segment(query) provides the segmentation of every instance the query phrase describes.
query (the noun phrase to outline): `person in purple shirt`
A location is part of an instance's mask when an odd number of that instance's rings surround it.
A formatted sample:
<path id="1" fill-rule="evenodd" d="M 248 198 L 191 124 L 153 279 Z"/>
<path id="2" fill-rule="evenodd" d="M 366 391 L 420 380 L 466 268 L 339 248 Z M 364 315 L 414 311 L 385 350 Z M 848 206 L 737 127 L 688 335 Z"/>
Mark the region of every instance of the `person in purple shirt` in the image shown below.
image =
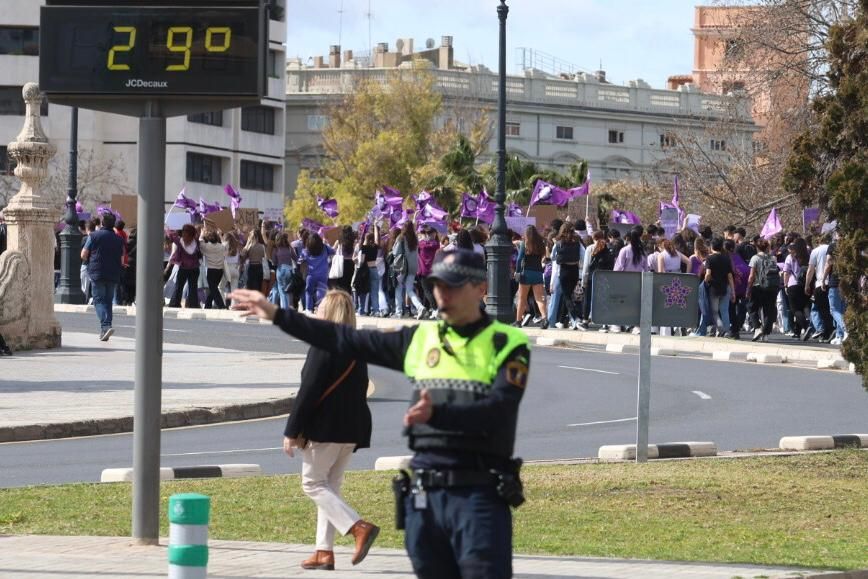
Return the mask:
<path id="1" fill-rule="evenodd" d="M 313 233 L 308 237 L 305 248 L 300 256 L 299 263 L 306 265 L 305 306 L 309 312 L 313 312 L 316 306 L 325 294 L 327 289 L 329 266 L 329 258 L 335 254 L 334 250 L 323 242 L 319 234 Z"/>
<path id="2" fill-rule="evenodd" d="M 648 270 L 648 266 L 645 249 L 642 240 L 643 228 L 640 226 L 636 226 L 628 233 L 626 237 L 628 243 L 619 251 L 613 271 L 643 272 Z"/>
<path id="3" fill-rule="evenodd" d="M 182 227 L 180 236 L 175 232 L 167 230 L 167 235 L 177 248 L 170 259 L 170 263 L 178 265 L 178 273 L 174 293 L 168 307 L 180 308 L 184 285 L 188 286 L 188 291 L 186 303 L 187 308 L 199 309 L 198 294 L 198 281 L 200 270 L 200 262 L 202 255 L 197 237 L 196 228 L 190 224 L 186 224 Z"/>

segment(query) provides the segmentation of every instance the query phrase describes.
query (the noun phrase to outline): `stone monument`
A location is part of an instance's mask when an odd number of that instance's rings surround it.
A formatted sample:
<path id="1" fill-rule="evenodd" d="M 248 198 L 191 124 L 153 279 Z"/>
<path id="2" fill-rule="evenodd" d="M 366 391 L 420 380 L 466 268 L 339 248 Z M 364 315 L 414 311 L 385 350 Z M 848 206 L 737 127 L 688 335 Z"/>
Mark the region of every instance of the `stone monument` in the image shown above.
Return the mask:
<path id="1" fill-rule="evenodd" d="M 17 163 L 13 174 L 21 180 L 20 190 L 10 201 L 4 212 L 8 230 L 7 251 L 0 255 L 0 332 L 13 350 L 55 348 L 61 346 L 61 327 L 53 312 L 55 236 L 54 227 L 60 212 L 56 200 L 49 197 L 42 187 L 48 172 L 48 161 L 56 153 L 56 147 L 48 141 L 40 122 L 40 107 L 43 97 L 36 83 L 28 83 L 23 88 L 23 97 L 26 104 L 26 115 L 24 125 L 16 140 L 8 145 L 8 155 Z"/>

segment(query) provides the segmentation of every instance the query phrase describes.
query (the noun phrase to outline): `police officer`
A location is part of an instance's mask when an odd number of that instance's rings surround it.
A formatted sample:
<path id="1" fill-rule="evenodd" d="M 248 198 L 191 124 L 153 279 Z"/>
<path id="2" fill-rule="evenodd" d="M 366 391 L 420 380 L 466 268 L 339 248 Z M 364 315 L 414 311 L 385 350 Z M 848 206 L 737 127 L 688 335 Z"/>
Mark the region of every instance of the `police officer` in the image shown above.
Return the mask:
<path id="1" fill-rule="evenodd" d="M 292 310 L 280 310 L 259 293 L 240 289 L 231 295 L 236 308 L 272 321 L 287 333 L 318 348 L 404 372 L 415 386 L 410 406 L 403 419 L 413 457 L 411 463 L 412 475 L 404 501 L 406 533 L 405 544 L 418 578 L 504 578 L 512 576 L 512 522 L 510 504 L 517 506 L 522 500 L 517 461 L 512 460 L 519 406 L 528 378 L 530 348 L 524 331 L 493 320 L 478 307 L 487 289 L 484 257 L 470 250 L 456 249 L 438 253 L 430 277 L 441 318 L 439 322 L 405 327 L 396 332 L 357 330 L 304 316 Z"/>

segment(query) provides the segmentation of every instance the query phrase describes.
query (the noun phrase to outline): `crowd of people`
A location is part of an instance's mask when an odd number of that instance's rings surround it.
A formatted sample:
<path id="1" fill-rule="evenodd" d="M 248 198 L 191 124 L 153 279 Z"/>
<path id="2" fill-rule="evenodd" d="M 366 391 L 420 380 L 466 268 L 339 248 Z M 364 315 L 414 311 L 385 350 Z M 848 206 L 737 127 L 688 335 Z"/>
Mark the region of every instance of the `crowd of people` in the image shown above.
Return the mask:
<path id="1" fill-rule="evenodd" d="M 620 332 L 629 328 L 595 324 L 590 312 L 595 270 L 689 273 L 699 277 L 699 310 L 694 328 L 654 328 L 659 333 L 763 341 L 775 331 L 795 339 L 841 344 L 847 337 L 843 316 L 846 306 L 839 290 L 835 264 L 835 232 L 804 235 L 792 232 L 765 239 L 757 235 L 749 238 L 745 229 L 728 226 L 718 234 L 707 225 L 696 231 L 687 227 L 668 239 L 659 225 L 636 226 L 593 231 L 584 220 L 556 219 L 542 227 L 528 226 L 521 236 L 513 231 L 512 282 L 516 326 L 556 327 L 583 331 Z M 439 315 L 428 278 L 435 256 L 444 249 L 464 248 L 484 255 L 489 233 L 487 225 L 467 226 L 445 234 L 428 225 L 417 227 L 411 220 L 392 230 L 363 225 L 357 230 L 348 225 L 317 233 L 301 227 L 293 231 L 263 220 L 253 231 L 220 231 L 207 221 L 201 225 L 186 224 L 180 231 L 166 231 L 164 254 L 165 297 L 168 307 L 230 308 L 228 293 L 238 288 L 259 290 L 279 307 L 314 312 L 328 289 L 341 289 L 352 295 L 357 316 L 434 319 Z M 135 303 L 135 232 L 129 236 L 121 220 L 111 226 L 124 243 L 120 271 L 113 295 L 115 305 Z M 93 299 L 93 286 L 86 261 L 82 267 L 82 290 Z M 85 240 L 99 230 L 100 218 L 84 223 Z"/>

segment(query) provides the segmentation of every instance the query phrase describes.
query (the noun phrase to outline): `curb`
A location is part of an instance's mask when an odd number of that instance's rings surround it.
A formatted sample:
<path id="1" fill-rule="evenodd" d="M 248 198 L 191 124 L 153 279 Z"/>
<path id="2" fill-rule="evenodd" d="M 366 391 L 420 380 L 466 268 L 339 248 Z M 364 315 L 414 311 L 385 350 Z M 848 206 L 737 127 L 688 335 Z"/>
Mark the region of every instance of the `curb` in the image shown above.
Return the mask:
<path id="1" fill-rule="evenodd" d="M 163 413 L 161 417 L 160 429 L 237 421 L 277 416 L 291 412 L 295 396 L 271 401 L 211 408 L 199 408 Z M 96 420 L 87 420 L 64 423 L 26 425 L 18 426 L 0 427 L 0 443 L 124 433 L 133 431 L 133 417 L 122 417 Z"/>
<path id="2" fill-rule="evenodd" d="M 255 476 L 262 476 L 262 470 L 259 464 L 228 464 L 224 465 L 212 465 L 189 467 L 160 467 L 159 472 L 160 481 L 166 480 L 199 478 L 231 478 Z M 133 468 L 112 468 L 101 471 L 100 483 L 121 482 L 133 482 Z"/>
<path id="3" fill-rule="evenodd" d="M 712 442 L 674 442 L 676 443 L 648 444 L 648 459 L 654 459 L 702 457 L 717 456 L 717 446 Z M 600 447 L 598 454 L 598 459 L 613 460 L 636 460 L 636 444 L 629 445 L 608 445 Z"/>
<path id="4" fill-rule="evenodd" d="M 852 365 L 844 359 L 839 357 L 834 357 L 830 358 L 824 359 L 817 361 L 817 369 L 834 369 L 849 370 L 849 366 Z"/>
<path id="5" fill-rule="evenodd" d="M 390 456 L 380 457 L 375 461 L 374 470 L 379 471 L 395 470 L 408 469 L 412 458 L 411 454 L 404 456 Z"/>
<path id="6" fill-rule="evenodd" d="M 868 434 L 848 434 L 850 435 L 812 436 L 787 436 L 780 439 L 779 448 L 786 450 L 828 450 L 853 447 L 858 448 L 868 448 Z"/>
<path id="7" fill-rule="evenodd" d="M 839 352 L 831 349 L 790 344 L 777 344 L 749 343 L 709 338 L 705 339 L 654 335 L 652 339 L 652 347 L 674 351 L 678 354 L 708 354 L 714 356 L 715 352 L 731 352 L 732 356 L 742 357 L 749 353 L 775 355 L 793 362 L 817 362 L 838 356 Z M 627 348 L 639 347 L 639 337 L 626 333 L 601 333 L 593 331 L 578 332 L 566 329 L 551 328 L 544 330 L 537 328 L 524 328 L 525 333 L 532 339 L 543 337 L 547 340 L 554 340 L 555 345 L 593 345 L 606 347 L 609 352 L 624 353 Z M 234 321 L 241 323 L 253 323 L 257 320 L 242 319 L 234 310 L 190 310 L 164 307 L 163 312 L 164 318 Z M 411 319 L 373 318 L 360 318 L 358 328 L 363 329 L 391 329 L 421 323 Z M 54 304 L 54 312 L 75 313 L 93 312 L 93 306 L 62 304 Z M 135 306 L 113 308 L 115 312 L 135 316 Z M 722 356 L 715 360 L 727 360 Z"/>

